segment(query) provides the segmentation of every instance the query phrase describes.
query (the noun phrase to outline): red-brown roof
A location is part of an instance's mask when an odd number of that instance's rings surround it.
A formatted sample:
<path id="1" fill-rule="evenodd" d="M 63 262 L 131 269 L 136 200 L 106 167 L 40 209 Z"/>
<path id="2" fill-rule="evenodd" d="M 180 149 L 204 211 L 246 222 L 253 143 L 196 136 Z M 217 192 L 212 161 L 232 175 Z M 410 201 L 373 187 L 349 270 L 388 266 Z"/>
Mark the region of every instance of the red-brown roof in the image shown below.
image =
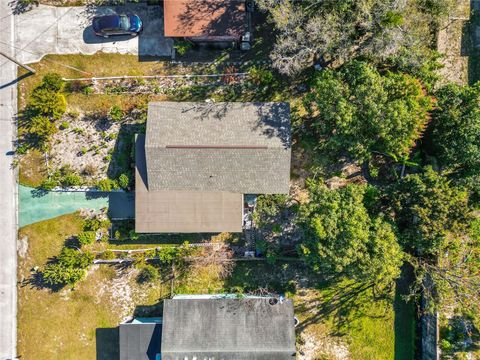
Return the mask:
<path id="1" fill-rule="evenodd" d="M 247 30 L 247 26 L 245 6 L 244 1 L 234 0 L 164 0 L 164 35 L 167 37 L 207 37 L 240 38 Z"/>

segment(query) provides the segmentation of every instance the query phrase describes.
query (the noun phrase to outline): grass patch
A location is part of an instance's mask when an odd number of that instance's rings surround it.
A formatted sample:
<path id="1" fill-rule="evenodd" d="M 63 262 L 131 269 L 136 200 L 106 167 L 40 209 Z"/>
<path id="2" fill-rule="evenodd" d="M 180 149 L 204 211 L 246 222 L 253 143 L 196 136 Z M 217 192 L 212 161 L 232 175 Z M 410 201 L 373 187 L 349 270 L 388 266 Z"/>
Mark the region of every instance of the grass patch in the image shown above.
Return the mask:
<path id="1" fill-rule="evenodd" d="M 31 149 L 24 156 L 20 157 L 19 166 L 19 180 L 20 184 L 27 186 L 34 187 L 38 187 L 47 176 L 47 170 L 44 156 L 39 150 L 35 149 Z"/>
<path id="2" fill-rule="evenodd" d="M 82 231 L 83 221 L 77 214 L 71 214 L 23 227 L 19 232 L 19 239 L 23 242 L 24 237 L 28 237 L 28 250 L 18 258 L 18 277 L 21 284 L 18 289 L 18 353 L 25 359 L 33 358 L 41 360 L 56 359 L 61 354 L 62 359 L 68 360 L 87 359 L 118 359 L 118 332 L 116 328 L 122 319 L 122 307 L 108 289 L 114 284 L 123 284 L 123 279 L 114 283 L 113 280 L 118 276 L 116 268 L 105 266 L 98 267 L 90 270 L 86 279 L 77 284 L 74 290 L 67 288 L 58 292 L 53 292 L 47 289 L 40 289 L 25 281 L 31 278 L 31 269 L 36 266 L 42 267 L 50 258 L 58 254 L 67 238 Z M 134 285 L 136 280 L 132 279 L 131 286 L 138 286 L 135 291 L 145 293 L 141 300 L 132 297 L 132 303 L 153 304 L 158 300 L 160 289 L 157 287 Z"/>

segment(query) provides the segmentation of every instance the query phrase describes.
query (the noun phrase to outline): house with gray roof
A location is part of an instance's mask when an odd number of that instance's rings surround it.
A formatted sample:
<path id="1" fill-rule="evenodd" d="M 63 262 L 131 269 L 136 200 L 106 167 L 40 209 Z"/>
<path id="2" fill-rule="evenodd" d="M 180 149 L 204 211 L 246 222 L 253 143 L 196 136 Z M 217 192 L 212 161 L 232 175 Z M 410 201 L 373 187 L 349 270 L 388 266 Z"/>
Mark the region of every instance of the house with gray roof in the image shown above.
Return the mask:
<path id="1" fill-rule="evenodd" d="M 296 359 L 295 336 L 295 323 L 293 303 L 290 299 L 282 299 L 271 297 L 253 297 L 237 298 L 226 295 L 181 295 L 164 301 L 161 331 L 154 332 L 159 322 L 134 322 L 120 325 L 120 360 L 148 360 L 152 359 L 173 360 L 213 359 L 218 360 L 292 360 Z"/>
<path id="2" fill-rule="evenodd" d="M 290 114 L 289 103 L 206 103 L 184 102 L 155 102 L 149 104 L 146 133 L 136 137 L 136 231 L 140 233 L 185 232 L 242 232 L 244 194 L 287 194 L 289 189 L 291 151 Z"/>

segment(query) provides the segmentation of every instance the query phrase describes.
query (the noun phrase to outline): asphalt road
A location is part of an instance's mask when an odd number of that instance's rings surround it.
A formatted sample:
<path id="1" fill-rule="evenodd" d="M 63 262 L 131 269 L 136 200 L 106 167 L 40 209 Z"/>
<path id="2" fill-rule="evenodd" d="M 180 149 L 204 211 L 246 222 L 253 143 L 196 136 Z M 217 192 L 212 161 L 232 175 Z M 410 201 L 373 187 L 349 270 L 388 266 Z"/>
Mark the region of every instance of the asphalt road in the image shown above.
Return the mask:
<path id="1" fill-rule="evenodd" d="M 15 117 L 17 105 L 16 66 L 0 55 L 0 255 L 0 360 L 14 359 L 16 355 L 16 314 L 17 310 L 16 289 L 16 244 L 17 232 L 16 219 L 17 215 L 16 208 L 16 195 L 17 189 L 15 173 L 12 168 L 13 152 L 13 140 L 15 132 Z M 14 18 L 8 4 L 9 0 L 0 0 L 0 51 L 13 56 L 14 30 Z"/>

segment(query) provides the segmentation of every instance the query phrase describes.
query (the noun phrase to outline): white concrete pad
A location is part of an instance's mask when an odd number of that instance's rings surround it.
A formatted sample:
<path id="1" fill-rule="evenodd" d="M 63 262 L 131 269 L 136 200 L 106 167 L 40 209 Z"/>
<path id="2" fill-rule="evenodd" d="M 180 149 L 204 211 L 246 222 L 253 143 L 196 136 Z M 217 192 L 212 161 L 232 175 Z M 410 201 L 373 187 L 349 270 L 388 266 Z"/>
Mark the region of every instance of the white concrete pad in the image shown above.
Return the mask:
<path id="1" fill-rule="evenodd" d="M 82 6 L 78 7 L 55 7 L 41 5 L 16 16 L 16 46 L 17 58 L 25 63 L 37 62 L 46 54 L 93 54 L 99 51 L 110 53 L 132 54 L 141 56 L 150 56 L 171 57 L 173 49 L 173 40 L 163 37 L 163 9 L 159 6 L 149 6 L 145 4 L 136 4 L 127 6 L 109 7 Z M 91 20 L 95 14 L 106 14 L 114 11 L 121 13 L 134 13 L 140 16 L 144 24 L 144 30 L 138 37 L 130 36 L 111 37 L 107 39 L 95 36 L 91 26 Z"/>

